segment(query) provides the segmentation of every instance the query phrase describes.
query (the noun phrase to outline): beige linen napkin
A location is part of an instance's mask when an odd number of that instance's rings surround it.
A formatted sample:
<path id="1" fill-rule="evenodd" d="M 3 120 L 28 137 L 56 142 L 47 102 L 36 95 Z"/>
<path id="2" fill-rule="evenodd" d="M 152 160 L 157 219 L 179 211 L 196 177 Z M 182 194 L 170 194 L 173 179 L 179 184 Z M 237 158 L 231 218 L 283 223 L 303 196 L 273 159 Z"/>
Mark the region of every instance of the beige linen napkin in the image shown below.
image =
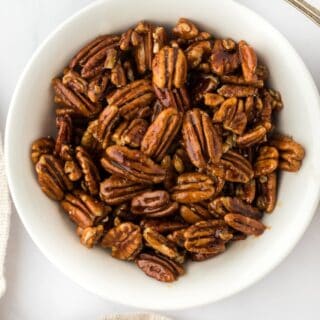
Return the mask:
<path id="1" fill-rule="evenodd" d="M 4 275 L 4 262 L 9 231 L 11 210 L 11 206 L 5 173 L 5 164 L 3 150 L 2 137 L 0 132 L 0 298 L 5 291 L 6 285 Z"/>

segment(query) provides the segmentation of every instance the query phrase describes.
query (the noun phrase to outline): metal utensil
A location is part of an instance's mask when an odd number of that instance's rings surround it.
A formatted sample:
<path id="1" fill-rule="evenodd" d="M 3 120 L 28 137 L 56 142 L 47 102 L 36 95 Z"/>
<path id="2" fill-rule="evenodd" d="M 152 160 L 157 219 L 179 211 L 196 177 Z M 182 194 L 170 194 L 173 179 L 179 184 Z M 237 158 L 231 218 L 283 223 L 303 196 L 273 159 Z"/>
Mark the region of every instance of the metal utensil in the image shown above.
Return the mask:
<path id="1" fill-rule="evenodd" d="M 320 26 L 320 10 L 310 4 L 306 1 L 302 0 L 285 0 L 299 10 L 308 17 L 314 22 Z"/>

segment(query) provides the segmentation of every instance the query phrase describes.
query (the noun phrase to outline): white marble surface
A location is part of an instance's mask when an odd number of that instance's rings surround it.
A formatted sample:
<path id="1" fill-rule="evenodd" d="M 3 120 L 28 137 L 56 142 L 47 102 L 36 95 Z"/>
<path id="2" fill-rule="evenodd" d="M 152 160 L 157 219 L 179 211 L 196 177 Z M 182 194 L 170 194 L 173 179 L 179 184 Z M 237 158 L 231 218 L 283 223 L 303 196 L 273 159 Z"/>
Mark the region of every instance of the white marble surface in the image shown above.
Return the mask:
<path id="1" fill-rule="evenodd" d="M 134 309 L 102 300 L 79 287 L 64 276 L 41 254 L 24 229 L 15 211 L 12 217 L 12 222 L 6 267 L 8 291 L 0 301 L 0 320 L 75 319 L 100 319 L 104 315 L 116 312 L 128 312 Z M 199 308 L 182 311 L 163 313 L 177 320 L 206 319 L 240 320 L 245 319 L 311 319 L 319 318 L 320 274 L 320 208 L 303 238 L 285 261 L 263 280 L 243 292 L 220 302 Z M 86 0 L 0 0 L 0 36 L 1 40 L 0 63 L 0 130 L 4 130 L 6 114 L 12 93 L 22 69 L 39 43 L 62 21 L 76 11 L 92 1 Z M 255 0 L 238 0 L 265 17 L 287 37 L 302 57 L 320 89 L 320 27 L 315 25 L 282 0 L 259 1 Z"/>

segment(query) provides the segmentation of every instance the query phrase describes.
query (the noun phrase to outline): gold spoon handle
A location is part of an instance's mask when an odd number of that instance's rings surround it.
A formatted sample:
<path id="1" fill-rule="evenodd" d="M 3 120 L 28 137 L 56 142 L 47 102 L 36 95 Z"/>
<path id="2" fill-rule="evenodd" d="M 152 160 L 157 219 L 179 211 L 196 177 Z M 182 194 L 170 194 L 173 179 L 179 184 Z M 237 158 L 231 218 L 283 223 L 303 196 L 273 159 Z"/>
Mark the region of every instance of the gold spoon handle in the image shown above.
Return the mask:
<path id="1" fill-rule="evenodd" d="M 308 3 L 307 1 L 303 0 L 285 0 L 289 3 L 295 7 L 308 17 L 314 22 L 320 26 L 320 10 Z"/>

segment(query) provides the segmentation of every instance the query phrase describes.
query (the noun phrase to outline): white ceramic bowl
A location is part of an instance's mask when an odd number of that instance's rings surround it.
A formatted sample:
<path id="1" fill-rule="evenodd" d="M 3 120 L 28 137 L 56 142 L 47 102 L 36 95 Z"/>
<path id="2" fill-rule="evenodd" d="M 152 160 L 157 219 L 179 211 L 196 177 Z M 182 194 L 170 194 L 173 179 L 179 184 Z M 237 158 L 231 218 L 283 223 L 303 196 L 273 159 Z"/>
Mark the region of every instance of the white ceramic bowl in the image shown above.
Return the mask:
<path id="1" fill-rule="evenodd" d="M 66 21 L 40 46 L 27 66 L 18 84 L 10 107 L 6 130 L 5 151 L 8 162 L 7 171 L 12 196 L 19 214 L 31 237 L 45 255 L 64 273 L 83 287 L 104 298 L 137 307 L 155 309 L 177 309 L 195 306 L 219 300 L 244 289 L 268 273 L 289 253 L 302 235 L 311 220 L 319 197 L 320 167 L 320 121 L 318 92 L 308 71 L 300 58 L 284 37 L 268 23 L 250 10 L 230 0 L 198 0 L 194 1 L 172 0 L 111 0 L 95 2 Z M 306 156 L 301 170 L 297 174 L 282 173 L 276 210 L 263 220 L 270 228 L 263 236 L 236 243 L 225 253 L 212 260 L 188 265 L 187 274 L 173 284 L 164 284 L 147 277 L 132 264 L 115 260 L 106 252 L 99 249 L 89 250 L 80 245 L 72 224 L 58 208 L 57 204 L 46 197 L 39 188 L 29 155 L 31 142 L 38 137 L 54 133 L 54 112 L 50 80 L 59 73 L 76 51 L 86 42 L 99 34 L 121 32 L 138 21 L 144 19 L 172 26 L 181 16 L 190 18 L 206 30 L 210 30 L 215 35 L 231 37 L 235 39 L 246 39 L 257 51 L 260 57 L 270 68 L 272 86 L 281 92 L 285 106 L 280 117 L 279 124 L 282 131 L 293 135 L 306 149 Z"/>

